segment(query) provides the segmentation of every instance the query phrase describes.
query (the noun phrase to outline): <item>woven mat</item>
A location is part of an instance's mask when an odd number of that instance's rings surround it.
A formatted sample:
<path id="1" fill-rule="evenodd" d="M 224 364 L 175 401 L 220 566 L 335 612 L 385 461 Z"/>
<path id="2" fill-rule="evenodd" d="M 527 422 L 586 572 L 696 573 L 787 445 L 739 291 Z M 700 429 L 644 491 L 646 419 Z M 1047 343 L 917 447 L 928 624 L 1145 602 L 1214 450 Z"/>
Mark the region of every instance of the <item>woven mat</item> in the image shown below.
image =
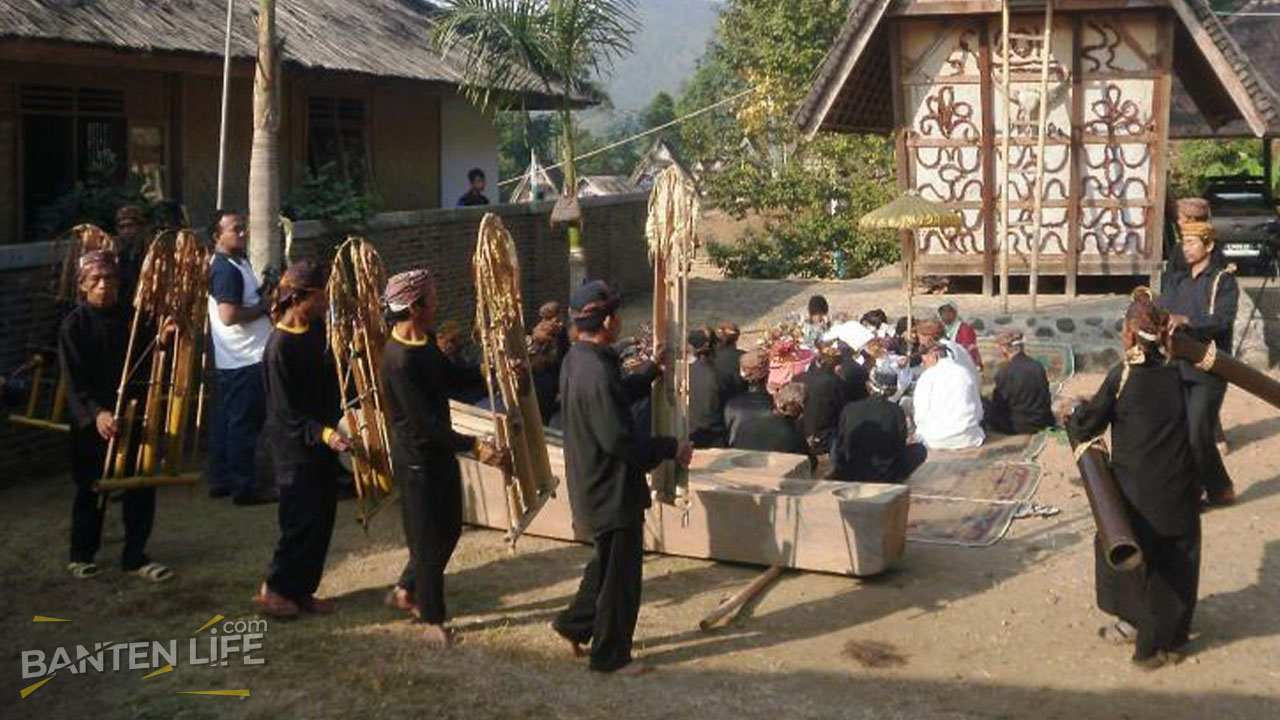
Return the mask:
<path id="1" fill-rule="evenodd" d="M 977 547 L 989 546 L 1000 540 L 1007 532 L 1021 503 L 1029 501 L 1037 491 L 1041 469 L 1034 459 L 1045 446 L 1046 436 L 1042 433 L 1029 437 L 992 435 L 982 448 L 963 451 L 935 451 L 910 478 L 911 500 L 907 536 L 910 541 Z"/>

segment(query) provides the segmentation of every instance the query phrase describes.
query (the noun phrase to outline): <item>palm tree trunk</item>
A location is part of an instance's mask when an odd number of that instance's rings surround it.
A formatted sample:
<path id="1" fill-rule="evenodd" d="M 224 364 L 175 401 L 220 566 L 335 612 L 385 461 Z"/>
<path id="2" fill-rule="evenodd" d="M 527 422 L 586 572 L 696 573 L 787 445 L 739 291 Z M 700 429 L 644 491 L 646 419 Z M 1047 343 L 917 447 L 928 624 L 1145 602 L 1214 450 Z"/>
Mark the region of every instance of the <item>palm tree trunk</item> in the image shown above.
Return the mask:
<path id="1" fill-rule="evenodd" d="M 577 181 L 572 113 L 566 92 L 564 107 L 561 111 L 562 141 L 562 161 L 564 169 L 564 182 L 561 194 L 568 197 L 575 197 L 577 189 Z M 569 247 L 575 249 L 581 247 L 581 222 L 570 224 L 567 231 Z"/>
<path id="2" fill-rule="evenodd" d="M 259 0 L 258 31 L 258 52 L 254 85 L 254 128 L 251 152 L 249 180 L 249 256 L 254 266 L 260 274 L 269 266 L 278 266 L 281 261 L 281 243 L 278 222 L 280 207 L 278 128 L 279 122 L 279 64 L 275 19 L 275 0 Z"/>

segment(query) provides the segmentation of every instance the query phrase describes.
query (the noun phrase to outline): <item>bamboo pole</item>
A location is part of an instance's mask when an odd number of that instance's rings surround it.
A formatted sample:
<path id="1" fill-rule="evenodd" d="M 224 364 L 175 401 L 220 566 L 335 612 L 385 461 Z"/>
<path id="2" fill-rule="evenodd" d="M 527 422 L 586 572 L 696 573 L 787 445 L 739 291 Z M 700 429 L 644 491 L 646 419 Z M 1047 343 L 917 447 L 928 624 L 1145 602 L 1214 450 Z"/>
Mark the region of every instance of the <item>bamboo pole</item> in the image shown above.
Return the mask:
<path id="1" fill-rule="evenodd" d="M 773 565 L 758 576 L 748 585 L 743 589 L 718 605 L 714 610 L 699 621 L 699 629 L 705 632 L 710 630 L 720 621 L 755 598 L 782 574 L 783 567 L 779 565 Z"/>
<path id="2" fill-rule="evenodd" d="M 1011 161 L 1010 153 L 1011 117 L 1011 108 L 1010 17 L 1009 0 L 1002 0 L 1002 56 L 1001 65 L 1003 74 L 1001 79 L 1003 92 L 1002 104 L 1003 108 L 1003 134 L 1001 140 L 1002 164 L 1000 210 L 1000 221 L 998 225 L 1001 249 L 1000 262 L 1001 303 L 1002 311 L 1007 313 L 1009 308 L 1010 241 L 1008 229 L 1009 197 L 1010 192 L 1009 181 Z"/>
<path id="3" fill-rule="evenodd" d="M 1039 91 L 1038 136 L 1037 141 L 1036 180 L 1033 201 L 1033 220 L 1034 224 L 1029 283 L 1031 313 L 1037 312 L 1040 251 L 1043 235 L 1043 197 L 1045 189 L 1045 156 L 1047 127 L 1049 70 L 1050 66 L 1053 19 L 1053 0 L 1045 0 L 1045 23 L 1041 51 L 1042 55 L 1041 72 Z M 1006 75 L 1008 70 L 1006 62 Z"/>
<path id="4" fill-rule="evenodd" d="M 134 317 L 131 324 L 130 333 L 126 348 L 122 374 L 117 390 L 116 404 L 113 413 L 113 418 L 117 424 L 117 433 L 108 442 L 108 446 L 102 474 L 104 478 L 111 476 L 112 460 L 113 451 L 117 443 L 116 438 L 119 434 L 119 423 L 124 405 L 128 381 L 131 374 L 131 367 L 138 329 L 141 319 L 142 307 L 135 307 Z M 123 475 L 123 466 L 117 468 L 116 475 Z"/>

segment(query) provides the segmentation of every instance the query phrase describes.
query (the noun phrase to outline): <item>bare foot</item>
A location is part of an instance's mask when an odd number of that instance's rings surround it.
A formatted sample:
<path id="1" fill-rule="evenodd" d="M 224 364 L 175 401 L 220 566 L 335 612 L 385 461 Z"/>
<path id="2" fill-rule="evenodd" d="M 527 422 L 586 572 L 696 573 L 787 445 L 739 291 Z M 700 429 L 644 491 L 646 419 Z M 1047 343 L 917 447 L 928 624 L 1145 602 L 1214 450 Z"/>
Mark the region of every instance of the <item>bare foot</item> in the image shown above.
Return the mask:
<path id="1" fill-rule="evenodd" d="M 588 651 L 583 644 L 566 638 L 566 642 L 570 645 L 572 653 L 575 658 L 580 658 L 585 657 L 588 653 Z"/>
<path id="2" fill-rule="evenodd" d="M 450 648 L 453 642 L 451 631 L 442 625 L 427 624 L 424 628 L 422 636 L 425 643 L 433 650 L 444 650 Z"/>
<path id="3" fill-rule="evenodd" d="M 653 667 L 639 660 L 635 660 L 613 672 L 614 674 L 624 677 L 635 677 L 646 674 L 652 671 Z"/>

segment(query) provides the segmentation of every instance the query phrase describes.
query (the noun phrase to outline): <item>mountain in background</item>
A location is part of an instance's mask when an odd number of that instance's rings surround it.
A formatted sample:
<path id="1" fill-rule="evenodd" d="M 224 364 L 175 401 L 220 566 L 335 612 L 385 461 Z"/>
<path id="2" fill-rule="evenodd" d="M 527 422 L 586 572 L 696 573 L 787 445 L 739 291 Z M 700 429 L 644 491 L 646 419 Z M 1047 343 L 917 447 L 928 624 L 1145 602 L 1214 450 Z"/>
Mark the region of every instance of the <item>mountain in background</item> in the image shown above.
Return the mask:
<path id="1" fill-rule="evenodd" d="M 632 39 L 634 53 L 616 63 L 602 84 L 612 101 L 614 110 L 596 110 L 582 114 L 584 125 L 594 131 L 604 129 L 617 120 L 646 106 L 658 92 L 664 91 L 678 98 L 682 83 L 691 76 L 717 26 L 719 5 L 715 0 L 637 0 L 637 15 L 642 28 Z"/>

